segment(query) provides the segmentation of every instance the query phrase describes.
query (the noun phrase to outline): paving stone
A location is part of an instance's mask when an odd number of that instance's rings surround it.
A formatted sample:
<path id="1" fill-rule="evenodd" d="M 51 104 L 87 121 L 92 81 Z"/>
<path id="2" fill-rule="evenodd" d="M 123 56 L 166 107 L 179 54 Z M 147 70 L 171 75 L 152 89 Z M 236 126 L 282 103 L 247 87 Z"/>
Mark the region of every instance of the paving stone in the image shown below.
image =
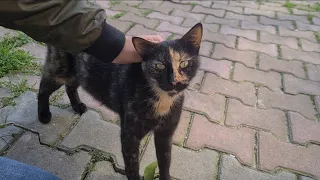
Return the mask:
<path id="1" fill-rule="evenodd" d="M 245 29 L 249 29 L 263 31 L 267 32 L 271 34 L 276 34 L 276 32 L 275 27 L 268 25 L 270 26 L 258 24 L 245 21 L 242 21 L 241 26 L 241 28 Z"/>
<path id="2" fill-rule="evenodd" d="M 192 80 L 189 84 L 188 89 L 190 89 L 194 91 L 199 91 L 201 87 L 203 76 L 204 78 L 204 71 L 202 70 L 198 70 L 195 77 Z"/>
<path id="3" fill-rule="evenodd" d="M 239 99 L 245 104 L 253 106 L 256 103 L 255 88 L 253 84 L 248 82 L 237 83 L 235 82 L 222 79 L 215 75 L 210 73 L 207 73 L 203 83 L 202 92 L 209 94 L 213 94 L 217 93 L 222 94 L 226 96 L 235 98 Z"/>
<path id="4" fill-rule="evenodd" d="M 123 13 L 122 11 L 117 11 L 108 9 L 104 9 L 107 17 L 109 17 L 108 20 L 108 21 L 112 18 L 118 14 Z"/>
<path id="5" fill-rule="evenodd" d="M 205 18 L 204 22 L 207 23 L 218 24 L 222 24 L 227 25 L 233 27 L 238 27 L 240 23 L 240 21 L 238 20 L 233 20 L 222 18 L 220 18 L 209 15 Z"/>
<path id="6" fill-rule="evenodd" d="M 300 95 L 294 95 L 284 94 L 280 92 L 275 92 L 271 91 L 264 87 L 262 87 L 258 89 L 258 107 L 265 109 L 274 108 L 282 109 L 301 113 L 302 115 L 310 119 L 315 119 L 315 111 L 310 97 L 306 95 L 298 94 Z"/>
<path id="7" fill-rule="evenodd" d="M 203 41 L 202 43 L 201 41 L 200 50 L 199 54 L 204 56 L 208 56 L 209 57 L 213 49 L 213 44 L 211 42 L 207 42 Z"/>
<path id="8" fill-rule="evenodd" d="M 307 66 L 306 64 L 309 79 L 315 81 L 320 81 L 320 65 L 307 64 Z"/>
<path id="9" fill-rule="evenodd" d="M 244 14 L 252 15 L 256 15 L 267 16 L 273 18 L 275 18 L 275 13 L 274 11 L 260 10 L 249 8 L 245 8 L 244 10 Z"/>
<path id="10" fill-rule="evenodd" d="M 298 21 L 306 23 L 309 23 L 309 21 L 306 16 L 299 16 L 291 14 L 279 12 L 277 12 L 277 18 L 280 20 L 285 20 Z"/>
<path id="11" fill-rule="evenodd" d="M 7 122 L 18 124 L 32 130 L 39 132 L 41 142 L 49 144 L 53 144 L 62 136 L 69 131 L 69 129 L 73 124 L 76 120 L 76 116 L 71 109 L 66 110 L 60 109 L 56 107 L 50 106 L 50 108 L 52 115 L 52 121 L 48 124 L 42 124 L 38 119 L 37 106 L 38 108 L 37 101 L 37 95 L 32 92 L 25 92 L 19 97 L 15 100 L 17 104 L 11 114 L 7 116 Z"/>
<path id="12" fill-rule="evenodd" d="M 246 66 L 251 67 L 255 67 L 257 54 L 256 52 L 248 51 L 240 51 L 230 48 L 228 48 L 222 45 L 218 44 L 216 44 L 214 50 L 214 51 L 212 54 L 212 58 L 219 59 L 227 59 L 233 61 L 244 63 Z"/>
<path id="13" fill-rule="evenodd" d="M 113 10 L 119 11 L 128 12 L 141 16 L 143 15 L 143 11 L 140 9 L 133 7 L 127 5 L 123 3 L 119 3 L 121 4 L 117 4 L 111 7 L 110 9 Z"/>
<path id="14" fill-rule="evenodd" d="M 225 79 L 229 79 L 231 68 L 231 64 L 233 64 L 229 61 L 223 60 L 216 60 L 208 58 L 201 56 L 200 59 L 201 63 L 200 65 L 200 69 L 217 74 L 219 76 Z"/>
<path id="15" fill-rule="evenodd" d="M 304 176 L 300 176 L 301 180 L 315 180 L 312 178 Z"/>
<path id="16" fill-rule="evenodd" d="M 248 40 L 240 37 L 239 39 L 238 48 L 240 50 L 249 50 L 256 51 L 268 54 L 268 55 L 276 57 L 278 53 L 277 50 L 277 46 L 274 44 L 270 44 L 260 43 Z"/>
<path id="17" fill-rule="evenodd" d="M 189 148 L 196 150 L 206 147 L 233 154 L 233 155 L 237 156 L 242 163 L 247 165 L 251 165 L 253 161 L 254 135 L 254 131 L 248 128 L 243 128 L 235 129 L 223 126 L 213 123 L 209 121 L 203 116 L 196 114 L 192 123 L 190 131 L 189 137 L 186 144 Z"/>
<path id="18" fill-rule="evenodd" d="M 279 32 L 280 36 L 290 37 L 294 37 L 306 39 L 313 42 L 317 42 L 315 38 L 314 33 L 310 31 L 297 31 L 299 30 L 292 31 L 288 29 L 280 27 L 279 28 Z"/>
<path id="19" fill-rule="evenodd" d="M 289 47 L 297 50 L 299 49 L 298 44 L 298 42 L 296 38 L 290 37 L 283 37 L 267 33 L 263 32 L 260 32 L 260 42 L 267 43 L 272 43 L 276 44 L 285 45 Z"/>
<path id="20" fill-rule="evenodd" d="M 262 129 L 269 131 L 282 140 L 287 141 L 287 137 L 286 117 L 284 112 L 276 109 L 270 109 L 266 110 L 255 107 L 250 107 L 242 104 L 239 100 L 229 99 L 228 110 L 226 115 L 226 119 L 225 123 L 228 125 L 240 127 L 238 126 L 245 125 Z"/>
<path id="21" fill-rule="evenodd" d="M 190 0 L 184 1 L 183 0 L 179 2 L 182 4 L 196 4 L 206 7 L 211 7 L 212 2 L 210 1 L 188 1 Z"/>
<path id="22" fill-rule="evenodd" d="M 263 5 L 266 6 L 278 7 L 282 7 L 284 5 L 280 2 L 275 1 L 273 2 L 263 2 Z"/>
<path id="23" fill-rule="evenodd" d="M 239 20 L 246 21 L 253 23 L 258 23 L 258 17 L 254 15 L 246 15 L 238 14 L 231 12 L 226 12 L 226 14 L 225 18 L 228 19 L 235 19 Z"/>
<path id="24" fill-rule="evenodd" d="M 222 155 L 220 180 L 295 180 L 296 178 L 295 174 L 283 171 L 279 172 L 278 173 L 274 175 L 255 170 L 241 165 L 237 160 L 236 158 L 230 155 Z"/>
<path id="25" fill-rule="evenodd" d="M 130 6 L 137 6 L 143 2 L 144 1 L 131 0 L 133 1 L 124 1 L 122 2 Z"/>
<path id="26" fill-rule="evenodd" d="M 5 126 L 7 127 L 0 128 L 0 153 L 7 147 L 11 144 L 14 139 L 15 135 L 20 134 L 22 133 L 22 129 L 14 126 Z"/>
<path id="27" fill-rule="evenodd" d="M 12 159 L 43 169 L 54 174 L 62 179 L 75 180 L 81 179 L 82 174 L 85 169 L 86 165 L 90 162 L 90 157 L 88 153 L 81 151 L 70 156 L 63 152 L 48 147 L 40 144 L 38 140 L 38 136 L 29 132 L 27 132 L 13 145 L 5 156 Z"/>
<path id="28" fill-rule="evenodd" d="M 7 34 L 11 36 L 12 35 L 16 34 L 17 32 L 17 31 L 2 27 L 1 25 L 0 28 L 0 39 L 6 35 Z"/>
<path id="29" fill-rule="evenodd" d="M 187 90 L 186 89 L 185 94 L 186 94 L 184 104 L 184 108 L 191 110 L 189 111 L 194 111 L 200 113 L 205 114 L 209 117 L 211 121 L 218 122 L 222 119 L 224 113 L 225 103 L 225 97 L 218 94 L 211 95 L 207 95 L 193 91 Z"/>
<path id="30" fill-rule="evenodd" d="M 100 6 L 105 9 L 109 9 L 110 7 L 110 2 L 108 1 L 95 1 L 95 3 L 96 3 Z"/>
<path id="31" fill-rule="evenodd" d="M 117 165 L 124 167 L 124 164 L 122 155 L 121 150 L 120 131 L 120 127 L 114 124 L 107 122 L 103 121 L 98 113 L 90 110 L 83 114 L 78 123 L 63 141 L 61 144 L 69 148 L 76 148 L 79 146 L 84 145 L 96 148 L 100 150 L 109 153 L 116 157 L 115 161 Z"/>
<path id="32" fill-rule="evenodd" d="M 143 17 L 138 16 L 130 12 L 127 13 L 123 16 L 119 18 L 119 20 L 130 21 L 143 25 L 148 28 L 152 29 L 156 27 L 160 22 L 159 20 L 155 19 L 151 19 Z"/>
<path id="33" fill-rule="evenodd" d="M 46 55 L 47 51 L 46 46 L 41 45 L 37 43 L 29 43 L 25 45 L 20 48 L 28 52 L 32 55 L 37 59 L 41 59 L 42 60 L 46 59 Z"/>
<path id="34" fill-rule="evenodd" d="M 187 111 L 182 111 L 181 118 L 180 116 L 180 121 L 176 130 L 173 137 L 173 142 L 180 146 L 182 146 L 184 142 L 185 136 L 186 138 L 187 131 L 190 121 L 191 117 L 191 113 Z"/>
<path id="35" fill-rule="evenodd" d="M 294 8 L 293 9 L 293 14 L 300 15 L 309 15 L 309 14 L 317 16 L 315 15 L 319 15 L 319 13 L 315 12 L 302 10 Z"/>
<path id="36" fill-rule="evenodd" d="M 127 180 L 126 176 L 123 175 L 115 172 L 111 163 L 107 161 L 100 161 L 96 163 L 94 169 L 87 175 L 86 179 L 89 180 L 123 180 Z"/>
<path id="37" fill-rule="evenodd" d="M 4 125 L 7 121 L 8 116 L 10 116 L 14 111 L 15 113 L 15 107 L 11 106 L 7 106 L 0 109 L 0 125 Z"/>
<path id="38" fill-rule="evenodd" d="M 305 51 L 313 51 L 320 52 L 320 44 L 318 43 L 314 43 L 310 41 L 303 39 L 301 39 L 300 42 L 301 42 L 302 50 Z"/>
<path id="39" fill-rule="evenodd" d="M 247 38 L 248 39 L 255 41 L 257 41 L 257 31 L 255 30 L 244 30 L 237 28 L 233 28 L 229 26 L 225 25 L 222 25 L 220 29 L 220 33 L 222 34 L 229 35 L 233 35 Z"/>
<path id="40" fill-rule="evenodd" d="M 303 23 L 298 21 L 296 23 L 298 29 L 304 31 L 314 31 L 319 32 L 320 30 L 320 26 L 308 24 L 307 23 Z"/>
<path id="41" fill-rule="evenodd" d="M 107 20 L 108 24 L 111 24 L 109 25 L 113 26 L 118 29 L 122 32 L 127 32 L 133 24 L 132 22 L 126 22 L 113 19 L 109 19 Z"/>
<path id="42" fill-rule="evenodd" d="M 319 60 L 320 56 L 320 53 L 315 52 L 311 52 L 297 51 L 290 48 L 289 47 L 281 46 L 281 53 L 283 58 L 289 60 L 300 60 L 306 62 L 314 63 L 315 64 L 320 64 Z"/>
<path id="43" fill-rule="evenodd" d="M 314 23 L 314 24 L 319 25 L 320 25 L 320 18 L 313 17 L 313 19 L 312 19 Z"/>
<path id="44" fill-rule="evenodd" d="M 172 23 L 177 25 L 181 24 L 184 19 L 185 18 L 174 16 L 168 15 L 157 12 L 154 12 L 150 13 L 147 17 L 151 19 L 158 19 L 168 21 Z"/>
<path id="45" fill-rule="evenodd" d="M 290 29 L 294 29 L 293 25 L 291 21 L 287 21 L 281 20 L 281 21 L 269 18 L 262 16 L 260 18 L 260 23 L 266 25 L 273 25 L 280 26 Z M 273 6 L 272 8 L 274 8 Z"/>
<path id="46" fill-rule="evenodd" d="M 275 58 L 264 54 L 260 54 L 259 57 L 259 69 L 267 71 L 272 71 L 270 70 L 293 74 L 296 76 L 303 78 L 305 78 L 305 73 L 304 71 L 302 62 L 298 61 L 290 60 L 292 61 L 280 60 Z"/>
<path id="47" fill-rule="evenodd" d="M 260 10 L 264 10 L 273 11 L 281 12 L 289 14 L 289 12 L 287 8 L 285 7 L 276 6 L 272 6 L 264 4 L 265 5 L 260 5 Z"/>
<path id="48" fill-rule="evenodd" d="M 156 11 L 158 11 L 165 14 L 168 14 L 175 8 L 171 7 L 165 7 L 159 6 L 164 2 L 162 1 L 142 1 L 144 2 L 139 5 L 139 8 L 152 9 Z"/>
<path id="49" fill-rule="evenodd" d="M 203 23 L 202 21 L 203 28 L 206 29 L 211 32 L 218 32 L 219 29 L 219 25 L 217 24 L 213 24 Z M 185 19 L 185 20 L 182 24 L 182 26 L 189 27 L 191 28 L 192 27 L 198 23 L 200 22 L 192 19 Z"/>
<path id="50" fill-rule="evenodd" d="M 213 9 L 223 9 L 229 11 L 230 11 L 241 14 L 243 13 L 243 8 L 239 7 L 236 7 L 232 6 L 219 3 L 214 3 L 212 6 Z"/>
<path id="51" fill-rule="evenodd" d="M 176 34 L 183 35 L 189 31 L 190 29 L 191 28 L 181 27 L 183 26 L 174 25 L 169 22 L 165 21 L 163 21 L 157 26 L 156 30 L 158 31 L 171 32 Z"/>
<path id="52" fill-rule="evenodd" d="M 256 9 L 258 9 L 258 5 L 253 1 L 244 1 L 240 2 L 236 1 L 231 1 L 228 3 L 232 6 L 246 7 Z"/>
<path id="53" fill-rule="evenodd" d="M 159 35 L 163 38 L 166 39 L 172 34 L 168 32 L 159 32 L 149 29 L 145 28 L 141 25 L 136 24 L 136 25 L 133 26 L 126 34 L 126 35 L 131 36 L 140 36 L 142 34 L 155 35 Z"/>
<path id="54" fill-rule="evenodd" d="M 6 88 L 0 88 L 0 98 L 9 97 L 12 95 L 8 89 Z"/>
<path id="55" fill-rule="evenodd" d="M 205 8 L 201 6 L 196 5 L 192 10 L 192 12 L 198 13 L 209 14 L 219 17 L 223 17 L 225 13 L 225 10 L 217 10 L 209 8 Z"/>
<path id="56" fill-rule="evenodd" d="M 204 29 L 203 31 L 203 35 L 202 40 L 205 41 L 205 40 L 209 41 L 223 44 L 228 47 L 235 48 L 235 46 L 236 36 L 228 35 L 223 35 L 216 33 L 209 32 L 208 30 Z"/>
<path id="57" fill-rule="evenodd" d="M 192 9 L 192 5 L 184 4 L 177 3 L 173 3 L 168 1 L 165 1 L 159 6 L 164 7 L 178 9 L 180 9 L 186 11 L 190 11 Z"/>
<path id="58" fill-rule="evenodd" d="M 302 143 L 304 144 L 310 142 L 320 142 L 320 133 L 319 135 L 318 130 L 320 127 L 320 123 L 316 121 L 314 121 L 307 119 L 298 113 L 293 112 L 289 112 L 289 119 L 291 124 L 292 136 L 293 141 L 298 143 Z"/>
<path id="59" fill-rule="evenodd" d="M 171 16 L 176 16 L 185 18 L 192 19 L 198 22 L 203 20 L 205 15 L 201 14 L 192 13 L 183 11 L 179 9 L 174 9 L 172 13 L 171 12 Z"/>
<path id="60" fill-rule="evenodd" d="M 182 179 L 180 180 L 201 179 L 214 179 L 214 174 L 217 170 L 218 153 L 214 151 L 206 149 L 202 150 L 201 152 L 197 152 L 180 147 L 173 145 L 172 148 L 172 157 L 170 171 L 172 177 Z M 148 145 L 146 150 L 142 158 L 140 167 L 140 173 L 142 176 L 144 170 L 146 166 L 155 161 L 156 161 L 155 147 L 154 142 L 152 138 Z"/>
<path id="61" fill-rule="evenodd" d="M 260 168 L 263 170 L 272 170 L 278 167 L 282 167 L 291 169 L 302 172 L 309 173 L 315 176 L 317 179 L 320 178 L 319 165 L 320 167 L 320 147 L 315 145 L 309 145 L 308 147 L 300 146 L 289 143 L 283 142 L 278 140 L 272 135 L 265 132 L 260 132 L 259 139 L 259 154 Z"/>
<path id="62" fill-rule="evenodd" d="M 0 82 L 11 82 L 9 83 L 17 84 L 22 83 L 23 80 L 26 80 L 26 85 L 31 88 L 34 89 L 38 90 L 39 88 L 41 77 L 39 76 L 33 75 L 29 75 L 21 73 L 17 73 L 19 74 L 16 74 L 5 76 L 0 79 Z"/>
<path id="63" fill-rule="evenodd" d="M 298 93 L 307 94 L 316 95 L 320 95 L 320 83 L 318 82 L 311 81 L 300 79 L 288 74 L 284 74 L 284 90 L 286 93 L 295 94 L 300 94 Z"/>

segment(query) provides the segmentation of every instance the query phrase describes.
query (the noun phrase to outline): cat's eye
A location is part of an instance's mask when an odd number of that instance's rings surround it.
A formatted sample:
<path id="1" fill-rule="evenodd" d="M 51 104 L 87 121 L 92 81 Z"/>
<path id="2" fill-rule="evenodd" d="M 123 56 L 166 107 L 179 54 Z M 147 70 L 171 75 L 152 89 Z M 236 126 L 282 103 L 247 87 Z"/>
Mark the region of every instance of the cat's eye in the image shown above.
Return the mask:
<path id="1" fill-rule="evenodd" d="M 165 69 L 165 66 L 161 63 L 156 63 L 156 65 L 155 65 L 157 69 L 161 70 Z"/>
<path id="2" fill-rule="evenodd" d="M 187 61 L 182 61 L 180 64 L 181 69 L 182 68 L 186 68 L 189 64 L 189 62 Z"/>

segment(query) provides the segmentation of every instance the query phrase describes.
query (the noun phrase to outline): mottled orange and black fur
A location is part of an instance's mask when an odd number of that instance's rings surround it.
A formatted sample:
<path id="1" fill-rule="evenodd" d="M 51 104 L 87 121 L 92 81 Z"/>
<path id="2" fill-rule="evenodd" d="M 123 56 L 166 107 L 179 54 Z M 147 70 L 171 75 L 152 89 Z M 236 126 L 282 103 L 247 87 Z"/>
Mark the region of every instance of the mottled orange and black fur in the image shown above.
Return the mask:
<path id="1" fill-rule="evenodd" d="M 39 120 L 43 123 L 49 123 L 51 119 L 51 114 L 49 108 L 49 97 L 52 93 L 63 85 L 66 85 L 66 91 L 75 112 L 82 114 L 87 110 L 86 105 L 81 102 L 76 89 L 81 85 L 84 89 L 96 99 L 112 110 L 119 114 L 121 121 L 121 135 L 122 151 L 125 163 L 125 168 L 126 174 L 129 180 L 136 180 L 140 179 L 139 172 L 139 147 L 141 139 L 149 132 L 153 130 L 160 175 L 160 180 L 171 180 L 169 171 L 171 159 L 171 146 L 172 137 L 180 119 L 184 97 L 184 91 L 195 75 L 199 65 L 199 58 L 198 54 L 202 37 L 202 24 L 198 23 L 187 33 L 180 39 L 170 41 L 166 41 L 156 44 L 145 40 L 141 38 L 135 37 L 132 40 L 137 51 L 144 59 L 141 63 L 125 65 L 110 64 L 104 63 L 85 53 L 81 53 L 77 55 L 73 55 L 66 53 L 49 45 L 46 62 L 44 66 L 39 92 L 38 101 L 38 114 Z"/>

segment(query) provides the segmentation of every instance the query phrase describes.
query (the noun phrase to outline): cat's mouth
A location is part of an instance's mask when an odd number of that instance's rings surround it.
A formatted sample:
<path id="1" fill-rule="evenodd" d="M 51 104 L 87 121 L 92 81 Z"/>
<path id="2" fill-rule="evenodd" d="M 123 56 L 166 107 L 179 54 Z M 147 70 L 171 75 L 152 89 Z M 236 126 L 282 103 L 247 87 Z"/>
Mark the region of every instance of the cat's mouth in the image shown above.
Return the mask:
<path id="1" fill-rule="evenodd" d="M 168 95 L 173 96 L 179 93 L 177 92 L 179 91 L 173 90 L 169 91 L 167 91 Z"/>

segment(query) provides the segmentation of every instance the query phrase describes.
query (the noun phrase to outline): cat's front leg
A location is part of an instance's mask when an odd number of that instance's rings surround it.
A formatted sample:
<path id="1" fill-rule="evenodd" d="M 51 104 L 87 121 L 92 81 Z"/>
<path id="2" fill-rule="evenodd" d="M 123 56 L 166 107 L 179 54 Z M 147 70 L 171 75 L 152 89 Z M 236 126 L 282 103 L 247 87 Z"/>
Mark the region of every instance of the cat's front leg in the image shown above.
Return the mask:
<path id="1" fill-rule="evenodd" d="M 128 180 L 141 180 L 141 178 L 139 174 L 139 148 L 140 142 L 141 140 L 136 137 L 133 133 L 131 133 L 125 129 L 122 129 L 121 132 L 121 136 L 122 152 L 125 164 L 125 170 Z"/>

